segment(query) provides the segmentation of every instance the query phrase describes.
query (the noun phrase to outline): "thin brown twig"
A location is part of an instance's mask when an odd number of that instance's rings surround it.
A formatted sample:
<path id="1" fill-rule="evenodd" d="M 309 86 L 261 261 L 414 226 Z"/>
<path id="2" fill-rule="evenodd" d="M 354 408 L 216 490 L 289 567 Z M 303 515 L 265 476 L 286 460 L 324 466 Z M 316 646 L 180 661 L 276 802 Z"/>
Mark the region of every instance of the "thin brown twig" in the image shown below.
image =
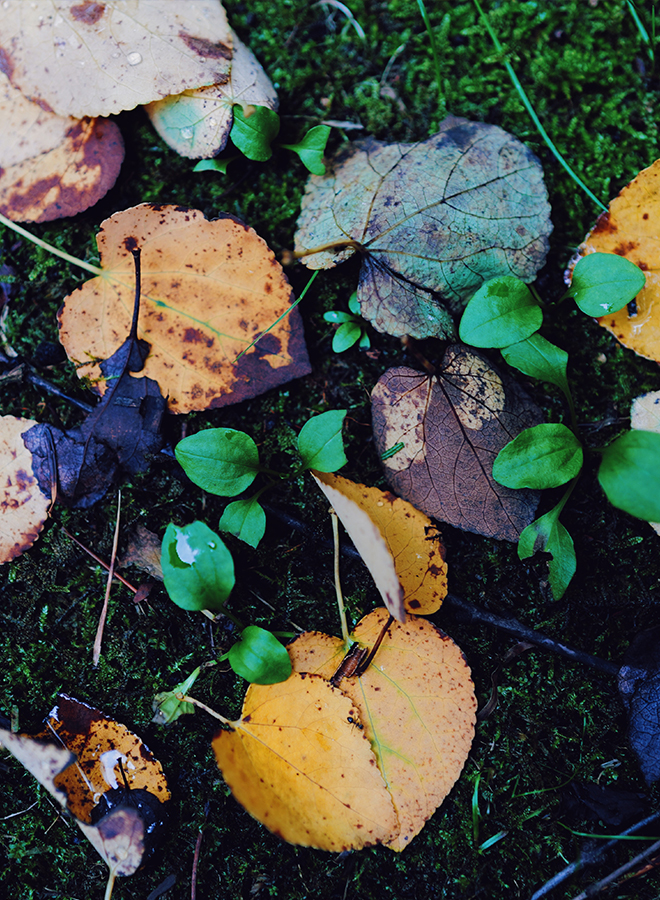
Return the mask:
<path id="1" fill-rule="evenodd" d="M 645 862 L 656 853 L 660 850 L 660 841 L 658 841 L 648 847 L 642 852 L 599 881 L 591 885 L 584 891 L 574 897 L 573 900 L 587 900 L 587 898 L 595 896 L 599 893 L 606 887 L 612 884 L 618 878 L 625 874 L 640 863 Z"/>
<path id="2" fill-rule="evenodd" d="M 69 532 L 66 528 L 62 526 L 62 531 L 92 558 L 107 571 L 110 571 L 110 566 L 101 558 Z M 130 589 L 135 595 L 139 589 L 135 587 L 117 572 L 113 572 L 113 577 Z"/>
<path id="3" fill-rule="evenodd" d="M 118 493 L 117 513 L 115 529 L 111 559 L 108 571 L 108 576 L 104 601 L 94 644 L 93 655 L 93 664 L 96 668 L 100 659 L 103 634 L 108 609 L 110 593 L 114 575 L 114 569 L 117 552 L 119 536 L 121 505 L 121 489 Z"/>

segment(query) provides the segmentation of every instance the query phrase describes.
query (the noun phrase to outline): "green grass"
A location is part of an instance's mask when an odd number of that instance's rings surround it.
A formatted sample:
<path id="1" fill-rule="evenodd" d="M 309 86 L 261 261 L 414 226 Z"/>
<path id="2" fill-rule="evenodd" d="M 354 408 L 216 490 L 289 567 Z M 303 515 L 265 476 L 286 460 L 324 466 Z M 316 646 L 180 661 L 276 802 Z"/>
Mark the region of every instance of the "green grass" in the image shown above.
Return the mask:
<path id="1" fill-rule="evenodd" d="M 210 631 L 202 617 L 178 610 L 158 588 L 141 614 L 124 588 L 113 589 L 101 665 L 94 671 L 90 658 L 106 577 L 59 531 L 62 524 L 107 558 L 112 544 L 115 498 L 88 511 L 57 510 L 33 551 L 0 570 L 0 712 L 18 707 L 23 725 L 41 720 L 61 689 L 97 706 L 134 729 L 162 761 L 174 791 L 174 827 L 155 865 L 114 887 L 116 898 L 145 897 L 171 873 L 178 879 L 167 900 L 187 899 L 196 837 L 208 811 L 198 870 L 198 897 L 259 898 L 487 898 L 522 900 L 579 853 L 582 842 L 560 826 L 609 834 L 609 826 L 582 818 L 568 820 L 565 804 L 571 781 L 610 783 L 647 791 L 625 737 L 625 721 L 612 680 L 533 650 L 502 670 L 499 708 L 479 729 L 463 775 L 442 808 L 401 856 L 379 848 L 343 857 L 282 844 L 238 807 L 222 782 L 209 746 L 214 723 L 199 713 L 166 730 L 150 724 L 152 695 L 171 686 L 212 654 Z M 279 86 L 283 142 L 292 143 L 323 117 L 363 124 L 362 132 L 333 130 L 330 150 L 359 135 L 404 142 L 425 139 L 447 113 L 500 125 L 527 143 L 543 162 L 553 212 L 551 250 L 538 284 L 544 299 L 562 295 L 564 267 L 600 211 L 551 154 L 505 71 L 509 62 L 553 144 L 604 204 L 658 155 L 657 113 L 660 89 L 651 50 L 624 0 L 485 1 L 484 8 L 504 50 L 496 51 L 471 2 L 425 4 L 437 47 L 437 67 L 417 0 L 347 2 L 366 35 L 363 41 L 338 9 L 290 0 L 227 3 L 230 20 Z M 561 603 L 550 601 L 543 561 L 519 562 L 515 547 L 445 528 L 452 591 L 499 614 L 511 616 L 589 652 L 618 662 L 635 634 L 656 624 L 660 553 L 651 529 L 608 506 L 590 470 L 563 513 L 575 540 L 579 571 Z M 143 201 L 185 204 L 213 216 L 224 210 L 248 221 L 276 252 L 291 246 L 306 173 L 292 153 L 281 150 L 267 164 L 233 163 L 228 176 L 192 172 L 192 164 L 165 148 L 139 109 L 119 117 L 128 152 L 118 183 L 103 201 L 81 216 L 31 229 L 46 240 L 96 264 L 94 236 L 103 218 Z M 320 275 L 301 306 L 313 368 L 313 375 L 236 407 L 187 417 L 191 427 L 219 425 L 247 430 L 274 468 L 290 465 L 297 432 L 313 410 L 347 408 L 347 477 L 383 486 L 380 464 L 370 441 L 369 392 L 387 366 L 411 363 L 396 340 L 375 334 L 376 359 L 354 349 L 335 356 L 323 311 L 344 308 L 358 278 L 356 261 Z M 237 586 L 230 601 L 238 616 L 280 630 L 298 625 L 337 632 L 326 503 L 300 478 L 267 498 L 309 526 L 311 539 L 269 518 L 266 538 L 256 552 L 228 538 L 237 562 Z M 102 897 L 106 870 L 72 825 L 62 820 L 30 775 L 4 755 L 0 761 L 0 879 L 10 900 Z M 587 441 L 597 445 L 619 432 L 633 396 L 658 387 L 656 364 L 637 358 L 567 303 L 555 308 L 544 334 L 568 351 L 577 410 Z M 3 259 L 18 272 L 7 325 L 8 340 L 29 359 L 43 342 L 57 340 L 56 312 L 64 297 L 82 282 L 79 272 L 6 231 L 1 234 Z M 182 524 L 201 517 L 215 529 L 224 503 L 183 486 L 173 465 L 164 460 L 123 489 L 122 548 L 138 523 L 161 535 L 170 520 Z M 442 610 L 433 619 L 461 645 L 473 670 L 480 703 L 490 695 L 490 675 L 513 640 Z M 71 426 L 82 414 L 32 388 L 3 384 L 0 411 Z M 230 716 L 239 713 L 244 685 L 221 665 L 204 673 L 194 691 L 198 698 Z M 342 564 L 348 614 L 356 619 L 377 603 L 372 584 L 358 562 Z M 651 874 L 609 895 L 652 900 L 660 889 L 660 877 Z M 529 387 L 549 420 L 558 420 L 563 409 L 558 390 L 537 384 Z M 506 830 L 506 836 L 482 853 L 474 846 L 471 802 L 479 772 L 480 842 Z M 45 375 L 70 393 L 85 397 L 69 364 L 58 364 Z M 558 900 L 576 895 L 587 882 L 579 877 L 551 895 Z M 637 4 L 639 19 L 652 37 L 651 4 Z M 289 276 L 298 293 L 310 273 L 295 267 Z M 437 360 L 441 347 L 427 340 L 426 355 Z M 216 649 L 231 636 L 216 627 Z M 172 440 L 179 439 L 182 422 L 171 425 Z M 617 424 L 595 429 L 606 418 Z"/>

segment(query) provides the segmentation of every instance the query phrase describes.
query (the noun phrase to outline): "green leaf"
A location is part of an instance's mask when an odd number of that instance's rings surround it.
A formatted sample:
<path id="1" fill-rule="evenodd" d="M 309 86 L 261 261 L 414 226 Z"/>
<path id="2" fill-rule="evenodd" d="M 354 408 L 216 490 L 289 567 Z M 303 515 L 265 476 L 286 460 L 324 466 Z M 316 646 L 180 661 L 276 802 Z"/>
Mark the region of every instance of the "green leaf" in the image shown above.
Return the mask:
<path id="1" fill-rule="evenodd" d="M 349 348 L 359 340 L 362 333 L 362 329 L 360 325 L 354 321 L 342 323 L 333 336 L 332 349 L 336 354 L 344 351 Z"/>
<path id="2" fill-rule="evenodd" d="M 268 631 L 260 627 L 251 625 L 246 627 L 241 633 L 239 642 L 231 647 L 228 654 L 228 659 L 234 671 L 250 682 L 260 684 L 271 684 L 284 681 L 291 675 L 291 662 L 285 647 Z"/>
<path id="3" fill-rule="evenodd" d="M 291 150 L 297 154 L 307 169 L 313 174 L 321 176 L 325 174 L 326 169 L 323 158 L 326 146 L 331 130 L 330 126 L 318 125 L 310 129 L 299 143 L 293 144 L 282 144 L 283 148 Z"/>
<path id="4" fill-rule="evenodd" d="M 354 291 L 349 298 L 348 302 L 348 306 L 350 311 L 357 316 L 361 316 L 361 310 L 359 301 L 357 295 L 357 291 Z"/>
<path id="5" fill-rule="evenodd" d="M 332 311 L 325 312 L 323 317 L 325 321 L 333 323 L 338 323 L 355 322 L 355 317 L 350 313 L 333 309 Z"/>
<path id="6" fill-rule="evenodd" d="M 483 348 L 494 347 L 504 347 L 527 338 L 542 326 L 543 314 L 527 285 L 515 276 L 501 276 L 486 281 L 469 300 L 459 326 L 459 334 L 462 341 L 470 345 Z"/>
<path id="7" fill-rule="evenodd" d="M 570 391 L 567 378 L 567 371 L 568 353 L 550 342 L 536 332 L 523 341 L 502 348 L 501 353 L 507 363 L 527 375 L 557 385 L 567 395 Z"/>
<path id="8" fill-rule="evenodd" d="M 359 348 L 362 350 L 368 350 L 371 345 L 369 336 L 366 330 L 363 330 L 359 342 Z"/>
<path id="9" fill-rule="evenodd" d="M 638 430 L 633 430 L 622 435 L 605 448 L 598 474 L 599 483 L 612 504 L 630 514 L 646 521 L 660 522 L 660 433 Z"/>
<path id="10" fill-rule="evenodd" d="M 172 690 L 155 695 L 152 705 L 154 715 L 152 722 L 162 725 L 170 725 L 183 714 L 194 714 L 194 704 L 177 699 L 177 694 L 187 695 L 200 673 L 202 667 L 197 667 L 187 679 L 175 686 Z"/>
<path id="11" fill-rule="evenodd" d="M 342 429 L 347 410 L 332 410 L 313 417 L 303 427 L 298 436 L 298 449 L 306 469 L 315 469 L 322 472 L 333 472 L 345 465 L 347 461 L 344 451 Z"/>
<path id="12" fill-rule="evenodd" d="M 583 462 L 583 449 L 578 439 L 570 429 L 561 424 L 540 424 L 523 431 L 500 451 L 493 464 L 493 478 L 499 483 L 511 488 L 527 488 L 540 489 L 557 487 L 571 480 L 580 472 Z"/>
<path id="13" fill-rule="evenodd" d="M 217 171 L 226 176 L 228 165 L 238 157 L 236 156 L 226 158 L 220 159 L 202 159 L 194 166 L 193 171 L 194 173 L 205 171 Z"/>
<path id="14" fill-rule="evenodd" d="M 230 137 L 235 146 L 249 159 L 257 161 L 266 161 L 272 156 L 271 143 L 279 132 L 280 122 L 278 114 L 269 108 L 261 106 L 249 106 L 247 115 L 241 105 L 237 104 L 233 107 L 234 117 Z"/>
<path id="15" fill-rule="evenodd" d="M 266 524 L 266 516 L 256 497 L 247 499 L 241 499 L 228 504 L 223 513 L 219 523 L 220 530 L 233 535 L 256 549 L 264 535 Z"/>
<path id="16" fill-rule="evenodd" d="M 551 554 L 552 558 L 549 562 L 549 580 L 554 598 L 558 600 L 563 596 L 576 570 L 576 558 L 573 540 L 567 530 L 558 520 L 564 502 L 560 502 L 555 508 L 530 524 L 521 533 L 518 545 L 518 554 L 520 559 L 528 558 L 538 551 L 544 551 Z"/>
<path id="17" fill-rule="evenodd" d="M 176 457 L 189 478 L 197 485 L 208 492 L 223 496 L 231 496 L 239 494 L 252 484 L 259 470 L 259 458 L 258 449 L 251 437 L 243 432 L 228 428 L 216 428 L 203 430 L 180 441 L 175 448 Z"/>
<path id="18" fill-rule="evenodd" d="M 581 258 L 574 268 L 571 285 L 567 294 L 574 297 L 576 303 L 582 312 L 591 316 L 598 317 L 619 311 L 629 302 L 635 298 L 645 285 L 646 279 L 642 270 L 626 258 L 613 253 L 591 253 Z"/>
<path id="19" fill-rule="evenodd" d="M 165 587 L 172 601 L 181 608 L 189 610 L 221 610 L 235 583 L 234 566 L 231 554 L 219 536 L 203 522 L 196 521 L 182 528 L 170 523 L 163 539 L 161 551 L 161 562 Z"/>

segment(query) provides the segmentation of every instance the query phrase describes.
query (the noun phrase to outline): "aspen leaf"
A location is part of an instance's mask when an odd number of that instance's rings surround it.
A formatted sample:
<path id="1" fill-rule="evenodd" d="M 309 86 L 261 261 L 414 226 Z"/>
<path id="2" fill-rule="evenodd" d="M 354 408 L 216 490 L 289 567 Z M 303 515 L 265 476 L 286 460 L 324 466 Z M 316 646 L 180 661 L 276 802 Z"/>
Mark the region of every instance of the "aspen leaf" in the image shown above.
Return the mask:
<path id="1" fill-rule="evenodd" d="M 498 485 L 492 477 L 493 462 L 500 450 L 521 431 L 542 421 L 540 411 L 526 394 L 507 376 L 498 372 L 479 354 L 459 345 L 452 345 L 447 350 L 436 375 L 432 377 L 406 367 L 389 369 L 381 378 L 372 392 L 372 410 L 374 437 L 388 481 L 395 492 L 428 515 L 462 529 L 498 539 L 517 541 L 523 528 L 531 523 L 538 503 L 538 491 L 515 490 Z"/>
<path id="2" fill-rule="evenodd" d="M 320 676 L 293 672 L 287 681 L 271 685 L 251 685 L 246 694 L 241 718 L 228 730 L 218 731 L 213 740 L 213 749 L 224 778 L 238 802 L 267 827 L 289 842 L 337 852 L 390 841 L 396 830 L 397 820 L 392 803 L 365 732 L 355 725 L 358 714 L 350 699 Z"/>
<path id="3" fill-rule="evenodd" d="M 657 243 L 657 223 L 660 200 L 660 159 L 649 167 L 641 171 L 609 204 L 609 209 L 598 218 L 595 226 L 578 249 L 578 258 L 594 253 L 612 253 L 622 256 L 639 267 L 645 273 L 646 283 L 633 301 L 616 312 L 603 315 L 597 321 L 624 345 L 642 356 L 660 362 L 660 256 Z"/>
<path id="4" fill-rule="evenodd" d="M 121 345 L 130 328 L 134 290 L 134 267 L 130 246 L 140 246 L 143 278 L 138 335 L 152 347 L 142 373 L 158 383 L 172 411 L 179 413 L 218 407 L 250 398 L 310 371 L 299 312 L 295 309 L 238 360 L 237 356 L 292 305 L 292 290 L 272 252 L 251 228 L 229 215 L 208 222 L 201 212 L 180 207 L 144 204 L 115 214 L 103 223 L 97 238 L 104 274 L 87 282 L 67 298 L 59 315 L 61 340 L 70 358 L 78 365 L 78 375 L 98 383 L 101 373 L 97 360 L 107 359 Z"/>
<path id="5" fill-rule="evenodd" d="M 225 148 L 233 122 L 233 108 L 235 104 L 262 106 L 277 110 L 277 94 L 268 77 L 252 52 L 232 32 L 233 55 L 229 81 L 170 96 L 147 105 L 146 110 L 156 130 L 166 143 L 182 156 L 195 159 L 212 157 Z"/>
<path id="6" fill-rule="evenodd" d="M 396 575 L 402 587 L 405 611 L 419 615 L 429 615 L 438 610 L 447 592 L 447 565 L 444 558 L 444 548 L 438 537 L 438 531 L 427 516 L 407 502 L 389 492 L 352 482 L 342 476 L 315 472 L 314 477 L 321 490 L 328 488 L 337 491 L 357 505 L 368 515 L 382 536 L 393 559 Z M 336 503 L 328 496 L 331 503 Z M 340 512 L 335 504 L 335 511 Z"/>
<path id="7" fill-rule="evenodd" d="M 22 435 L 38 423 L 34 421 L 4 415 L 0 420 L 0 564 L 13 560 L 31 547 L 38 537 L 47 518 L 52 501 L 51 496 L 41 489 L 34 471 L 32 453 L 25 446 Z"/>
<path id="8" fill-rule="evenodd" d="M 460 650 L 452 640 L 424 619 L 409 617 L 405 623 L 391 623 L 370 665 L 362 675 L 342 679 L 337 685 L 354 703 L 365 734 L 370 741 L 394 804 L 399 822 L 398 834 L 387 843 L 394 850 L 403 850 L 441 803 L 459 776 L 468 754 L 474 734 L 476 703 L 470 671 Z M 294 672 L 315 672 L 330 680 L 341 662 L 345 649 L 340 639 L 315 632 L 302 634 L 289 646 Z M 372 647 L 389 619 L 387 611 L 381 608 L 373 611 L 361 620 L 351 636 L 361 645 Z"/>
<path id="9" fill-rule="evenodd" d="M 370 139 L 349 145 L 335 157 L 326 176 L 311 176 L 302 204 L 296 236 L 296 252 L 303 254 L 303 263 L 313 269 L 334 267 L 358 250 L 362 258 L 358 297 L 361 314 L 380 331 L 395 335 L 453 337 L 454 328 L 450 312 L 457 312 L 485 280 L 501 275 L 514 275 L 529 283 L 545 260 L 550 230 L 549 208 L 540 163 L 524 145 L 496 126 L 449 117 L 441 124 L 439 133 L 416 144 L 387 144 Z"/>
<path id="10" fill-rule="evenodd" d="M 188 0 L 184 3 L 173 3 L 169 0 L 135 0 L 129 4 L 122 0 L 39 0 L 27 4 L 22 0 L 4 0 L 0 21 L 0 45 L 2 49 L 3 69 L 15 87 L 60 115 L 87 116 L 110 115 L 182 91 L 228 81 L 231 62 L 231 34 L 223 7 L 217 0 Z"/>

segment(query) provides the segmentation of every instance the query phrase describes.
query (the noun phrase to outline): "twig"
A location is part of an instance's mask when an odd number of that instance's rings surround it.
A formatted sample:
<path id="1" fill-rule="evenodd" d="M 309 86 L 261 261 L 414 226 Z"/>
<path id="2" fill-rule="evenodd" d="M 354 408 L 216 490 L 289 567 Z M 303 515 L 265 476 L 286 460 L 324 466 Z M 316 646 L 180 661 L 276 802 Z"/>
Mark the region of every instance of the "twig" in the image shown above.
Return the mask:
<path id="1" fill-rule="evenodd" d="M 584 891 L 574 897 L 573 900 L 587 900 L 587 898 L 594 896 L 622 875 L 629 871 L 640 863 L 647 860 L 660 850 L 660 840 L 649 846 L 645 851 L 636 856 L 601 880 L 591 885 Z"/>
<path id="2" fill-rule="evenodd" d="M 110 571 L 110 566 L 74 536 L 62 525 L 62 531 L 92 558 L 107 571 Z M 113 577 L 128 588 L 135 594 L 137 594 L 139 589 L 135 587 L 121 575 L 117 572 L 113 572 Z"/>
<path id="3" fill-rule="evenodd" d="M 106 587 L 105 597 L 96 635 L 93 652 L 93 665 L 97 668 L 101 653 L 101 646 L 104 628 L 107 615 L 110 594 L 114 573 L 114 569 L 118 545 L 120 521 L 121 503 L 121 492 L 119 489 L 118 494 L 117 512 L 115 529 L 112 552 Z"/>
<path id="4" fill-rule="evenodd" d="M 337 602 L 340 618 L 343 642 L 346 648 L 349 644 L 349 634 L 341 585 L 339 566 L 340 542 L 339 544 L 338 516 L 332 507 L 329 511 L 332 523 L 334 546 L 334 579 Z"/>
<path id="5" fill-rule="evenodd" d="M 87 403 L 67 394 L 55 385 L 43 378 L 35 372 L 28 369 L 25 376 L 28 382 L 60 398 L 65 400 L 71 404 L 88 413 L 92 412 L 95 407 Z"/>
<path id="6" fill-rule="evenodd" d="M 191 882 L 191 900 L 196 900 L 197 892 L 197 872 L 204 827 L 208 818 L 209 805 L 207 801 L 205 809 L 204 823 L 199 828 L 194 855 Z"/>

